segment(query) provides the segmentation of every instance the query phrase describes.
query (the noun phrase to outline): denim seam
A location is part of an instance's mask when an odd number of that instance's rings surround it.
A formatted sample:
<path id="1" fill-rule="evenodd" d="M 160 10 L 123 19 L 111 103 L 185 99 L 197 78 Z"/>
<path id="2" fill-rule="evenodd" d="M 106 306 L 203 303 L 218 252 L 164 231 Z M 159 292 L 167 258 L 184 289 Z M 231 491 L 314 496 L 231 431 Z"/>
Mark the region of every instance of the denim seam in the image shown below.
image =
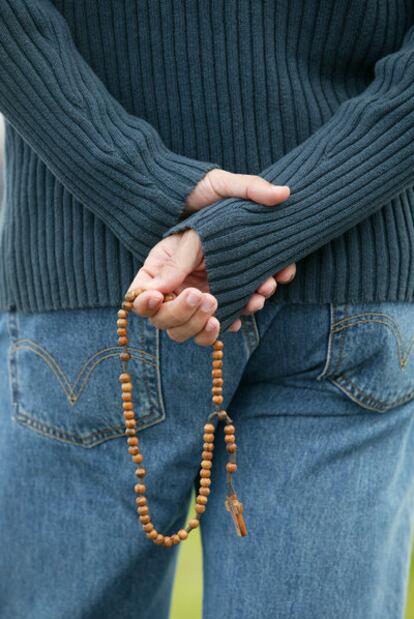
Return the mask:
<path id="1" fill-rule="evenodd" d="M 244 340 L 247 350 L 247 356 L 249 357 L 254 351 L 260 343 L 260 336 L 255 316 L 252 314 L 250 315 L 246 315 L 243 317 L 242 326 L 241 328 Z"/>
<path id="2" fill-rule="evenodd" d="M 65 394 L 67 399 L 71 405 L 75 404 L 88 384 L 94 369 L 103 361 L 110 358 L 115 357 L 119 354 L 115 348 L 117 347 L 108 347 L 102 349 L 96 353 L 85 362 L 73 383 L 69 381 L 65 373 L 61 368 L 60 365 L 49 351 L 31 340 L 18 340 L 12 347 L 13 352 L 20 350 L 29 350 L 41 358 L 48 366 L 55 375 Z M 76 386 L 87 367 L 86 377 L 82 381 L 80 389 L 76 392 Z M 103 352 L 114 350 L 111 354 L 102 356 Z M 130 350 L 133 358 L 140 358 L 139 356 L 135 356 L 131 347 Z M 99 354 L 100 357 L 91 364 L 92 359 L 96 358 Z M 156 365 L 144 360 L 144 363 L 149 363 L 153 366 Z M 24 345 L 23 342 L 30 342 Z"/>
<path id="3" fill-rule="evenodd" d="M 45 423 L 40 422 L 24 412 L 18 412 L 15 416 L 15 420 L 22 425 L 29 427 L 36 431 L 43 436 L 55 438 L 72 445 L 77 445 L 87 447 L 92 447 L 111 438 L 117 438 L 125 436 L 125 431 L 124 426 L 118 425 L 93 431 L 84 438 L 82 436 L 73 434 L 69 432 L 65 432 Z"/>
<path id="4" fill-rule="evenodd" d="M 330 325 L 328 339 L 328 346 L 325 364 L 321 373 L 315 379 L 319 381 L 323 379 L 328 372 L 329 367 L 331 363 L 332 352 L 333 338 L 333 332 L 335 309 L 335 303 L 329 303 Z"/>
<path id="5" fill-rule="evenodd" d="M 397 406 L 411 399 L 414 395 L 414 389 L 398 399 L 389 401 L 379 400 L 355 385 L 352 380 L 348 378 L 346 374 L 342 374 L 334 379 L 332 378 L 328 379 L 343 391 L 347 393 L 352 399 L 358 403 L 364 403 L 368 406 L 371 403 L 376 406 L 376 411 L 381 409 L 384 411 L 391 407 Z M 359 397 L 352 392 L 349 386 L 363 396 Z"/>
<path id="6" fill-rule="evenodd" d="M 8 320 L 8 329 L 10 340 L 8 359 L 8 371 L 10 384 L 12 392 L 12 402 L 14 409 L 13 420 L 20 425 L 27 427 L 48 438 L 56 439 L 71 445 L 75 445 L 89 448 L 108 440 L 125 436 L 125 430 L 123 425 L 116 425 L 98 430 L 94 429 L 84 437 L 63 431 L 53 426 L 35 419 L 24 410 L 20 403 L 19 385 L 20 383 L 18 375 L 19 371 L 15 353 L 20 347 L 15 343 L 19 341 L 18 322 L 18 315 L 9 311 Z M 156 332 L 155 346 L 156 354 L 154 355 L 141 349 L 129 348 L 133 358 L 142 359 L 144 366 L 150 365 L 156 370 L 158 400 L 156 410 L 161 412 L 150 412 L 145 415 L 141 415 L 137 420 L 137 431 L 142 430 L 158 423 L 165 419 L 165 409 L 161 389 L 161 379 L 159 370 L 159 349 L 158 340 L 160 335 Z M 114 347 L 114 353 L 98 360 L 94 363 L 88 374 L 88 380 L 83 383 L 82 390 L 84 389 L 94 368 L 101 361 L 119 354 L 121 347 Z M 77 381 L 89 361 L 99 354 L 112 348 L 106 347 L 94 354 L 83 366 L 77 377 Z M 26 347 L 42 358 L 56 375 L 56 373 L 48 361 L 31 346 Z M 20 338 L 20 341 L 29 341 L 40 348 L 44 348 L 28 338 Z M 144 355 L 150 356 L 158 362 L 152 364 Z M 60 370 L 59 365 L 51 354 L 50 356 Z M 62 369 L 61 371 L 65 380 L 70 385 Z M 135 351 L 139 351 L 140 355 L 134 355 Z M 152 392 L 148 391 L 150 397 Z M 74 403 L 69 399 L 70 404 Z M 141 372 L 144 377 L 145 372 Z"/>
<path id="7" fill-rule="evenodd" d="M 335 329 L 335 333 L 339 333 L 355 326 L 359 324 L 380 324 L 385 326 L 389 328 L 393 333 L 396 339 L 398 351 L 398 355 L 400 360 L 400 367 L 403 368 L 406 366 L 409 357 L 414 344 L 414 334 L 410 339 L 408 348 L 406 354 L 402 354 L 402 342 L 401 333 L 398 326 L 392 318 L 388 316 L 384 315 L 388 320 L 373 320 L 375 319 L 365 320 L 359 319 L 356 321 L 346 325 L 341 326 L 339 329 Z"/>

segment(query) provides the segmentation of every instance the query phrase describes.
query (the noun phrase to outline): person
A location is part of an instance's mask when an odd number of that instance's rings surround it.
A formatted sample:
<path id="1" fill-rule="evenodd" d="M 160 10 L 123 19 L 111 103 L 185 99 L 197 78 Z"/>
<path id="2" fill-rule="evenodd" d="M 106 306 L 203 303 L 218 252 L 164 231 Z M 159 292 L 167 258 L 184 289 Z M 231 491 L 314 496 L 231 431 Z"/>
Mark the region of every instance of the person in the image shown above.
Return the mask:
<path id="1" fill-rule="evenodd" d="M 0 615 L 12 619 L 167 618 L 180 542 L 166 548 L 145 536 L 136 509 L 118 380 L 120 347 L 115 339 L 117 312 L 127 291 L 144 287 L 134 303 L 128 347 L 149 509 L 158 532 L 168 538 L 184 527 L 192 490 L 199 491 L 202 427 L 211 411 L 211 344 L 223 341 L 223 407 L 236 427 L 237 469 L 234 479 L 249 534 L 239 537 L 225 507 L 227 446 L 217 426 L 208 503 L 199 521 L 203 547 L 203 617 L 401 619 L 404 615 L 413 529 L 414 439 L 413 291 L 414 221 L 414 8 L 410 0 L 353 2 L 214 0 L 148 2 L 144 0 L 2 0 L 0 7 L 0 110 L 6 119 L 5 188 L 0 227 Z"/>

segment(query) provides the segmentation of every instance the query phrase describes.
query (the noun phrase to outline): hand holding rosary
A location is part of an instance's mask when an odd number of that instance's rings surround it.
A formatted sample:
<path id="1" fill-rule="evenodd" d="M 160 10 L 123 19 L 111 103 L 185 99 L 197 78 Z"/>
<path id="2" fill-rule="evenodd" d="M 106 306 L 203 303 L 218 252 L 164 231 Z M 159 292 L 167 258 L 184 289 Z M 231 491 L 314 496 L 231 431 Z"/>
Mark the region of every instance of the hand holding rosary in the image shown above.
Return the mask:
<path id="1" fill-rule="evenodd" d="M 203 445 L 200 474 L 200 485 L 195 507 L 196 515 L 188 521 L 188 525 L 172 535 L 163 535 L 157 531 L 151 521 L 147 500 L 145 496 L 146 488 L 144 481 L 146 470 L 142 465 L 143 455 L 139 449 L 139 441 L 132 394 L 132 380 L 128 370 L 128 363 L 131 357 L 128 351 L 128 316 L 135 298 L 146 289 L 140 288 L 126 292 L 122 306 L 118 313 L 117 326 L 118 344 L 124 349 L 120 354 L 122 365 L 122 372 L 119 377 L 123 410 L 128 447 L 133 463 L 139 465 L 135 472 L 138 480 L 134 487 L 138 515 L 146 536 L 158 545 L 170 547 L 186 539 L 191 531 L 199 526 L 200 519 L 206 508 L 210 492 L 211 474 L 216 426 L 212 423 L 216 415 L 219 421 L 225 421 L 224 438 L 229 459 L 226 465 L 227 495 L 224 506 L 231 514 L 238 536 L 247 536 L 247 530 L 242 513 L 244 508 L 242 502 L 238 500 L 233 484 L 232 475 L 237 470 L 236 455 L 235 428 L 231 419 L 225 410 L 221 409 L 223 385 L 222 371 L 224 343 L 217 338 L 212 345 L 212 400 L 217 410 L 210 414 L 204 426 Z M 177 296 L 173 293 L 164 294 L 164 302 L 171 301 Z"/>

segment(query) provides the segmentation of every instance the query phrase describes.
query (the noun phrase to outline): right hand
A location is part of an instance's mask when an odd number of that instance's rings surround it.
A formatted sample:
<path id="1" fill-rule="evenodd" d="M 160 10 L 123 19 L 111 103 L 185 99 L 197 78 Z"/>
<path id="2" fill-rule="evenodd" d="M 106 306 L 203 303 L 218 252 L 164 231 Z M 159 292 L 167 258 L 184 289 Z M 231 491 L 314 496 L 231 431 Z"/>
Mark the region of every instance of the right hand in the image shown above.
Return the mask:
<path id="1" fill-rule="evenodd" d="M 276 206 L 288 198 L 290 194 L 289 186 L 278 186 L 257 175 L 239 174 L 215 168 L 209 171 L 187 197 L 185 210 L 181 220 L 195 212 L 221 199 L 232 197 L 236 197 L 257 202 L 266 206 Z M 241 313 L 246 314 L 253 314 L 264 306 L 265 300 L 275 293 L 278 283 L 286 283 L 292 281 L 296 273 L 296 265 L 293 263 L 265 280 L 255 291 Z M 242 323 L 238 317 L 229 328 L 229 331 L 238 331 Z"/>

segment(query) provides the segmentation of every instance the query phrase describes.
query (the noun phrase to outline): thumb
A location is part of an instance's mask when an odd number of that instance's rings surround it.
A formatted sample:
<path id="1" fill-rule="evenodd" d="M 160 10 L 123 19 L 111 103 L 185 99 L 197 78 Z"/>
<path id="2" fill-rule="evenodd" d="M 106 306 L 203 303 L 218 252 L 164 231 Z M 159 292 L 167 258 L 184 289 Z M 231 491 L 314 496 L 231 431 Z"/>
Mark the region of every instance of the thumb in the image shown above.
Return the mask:
<path id="1" fill-rule="evenodd" d="M 159 271 L 149 284 L 149 288 L 156 288 L 161 292 L 165 293 L 172 292 L 181 285 L 188 275 L 192 273 L 202 260 L 203 258 L 200 239 L 197 233 L 193 229 L 189 229 L 184 231 L 173 255 L 164 263 Z"/>

